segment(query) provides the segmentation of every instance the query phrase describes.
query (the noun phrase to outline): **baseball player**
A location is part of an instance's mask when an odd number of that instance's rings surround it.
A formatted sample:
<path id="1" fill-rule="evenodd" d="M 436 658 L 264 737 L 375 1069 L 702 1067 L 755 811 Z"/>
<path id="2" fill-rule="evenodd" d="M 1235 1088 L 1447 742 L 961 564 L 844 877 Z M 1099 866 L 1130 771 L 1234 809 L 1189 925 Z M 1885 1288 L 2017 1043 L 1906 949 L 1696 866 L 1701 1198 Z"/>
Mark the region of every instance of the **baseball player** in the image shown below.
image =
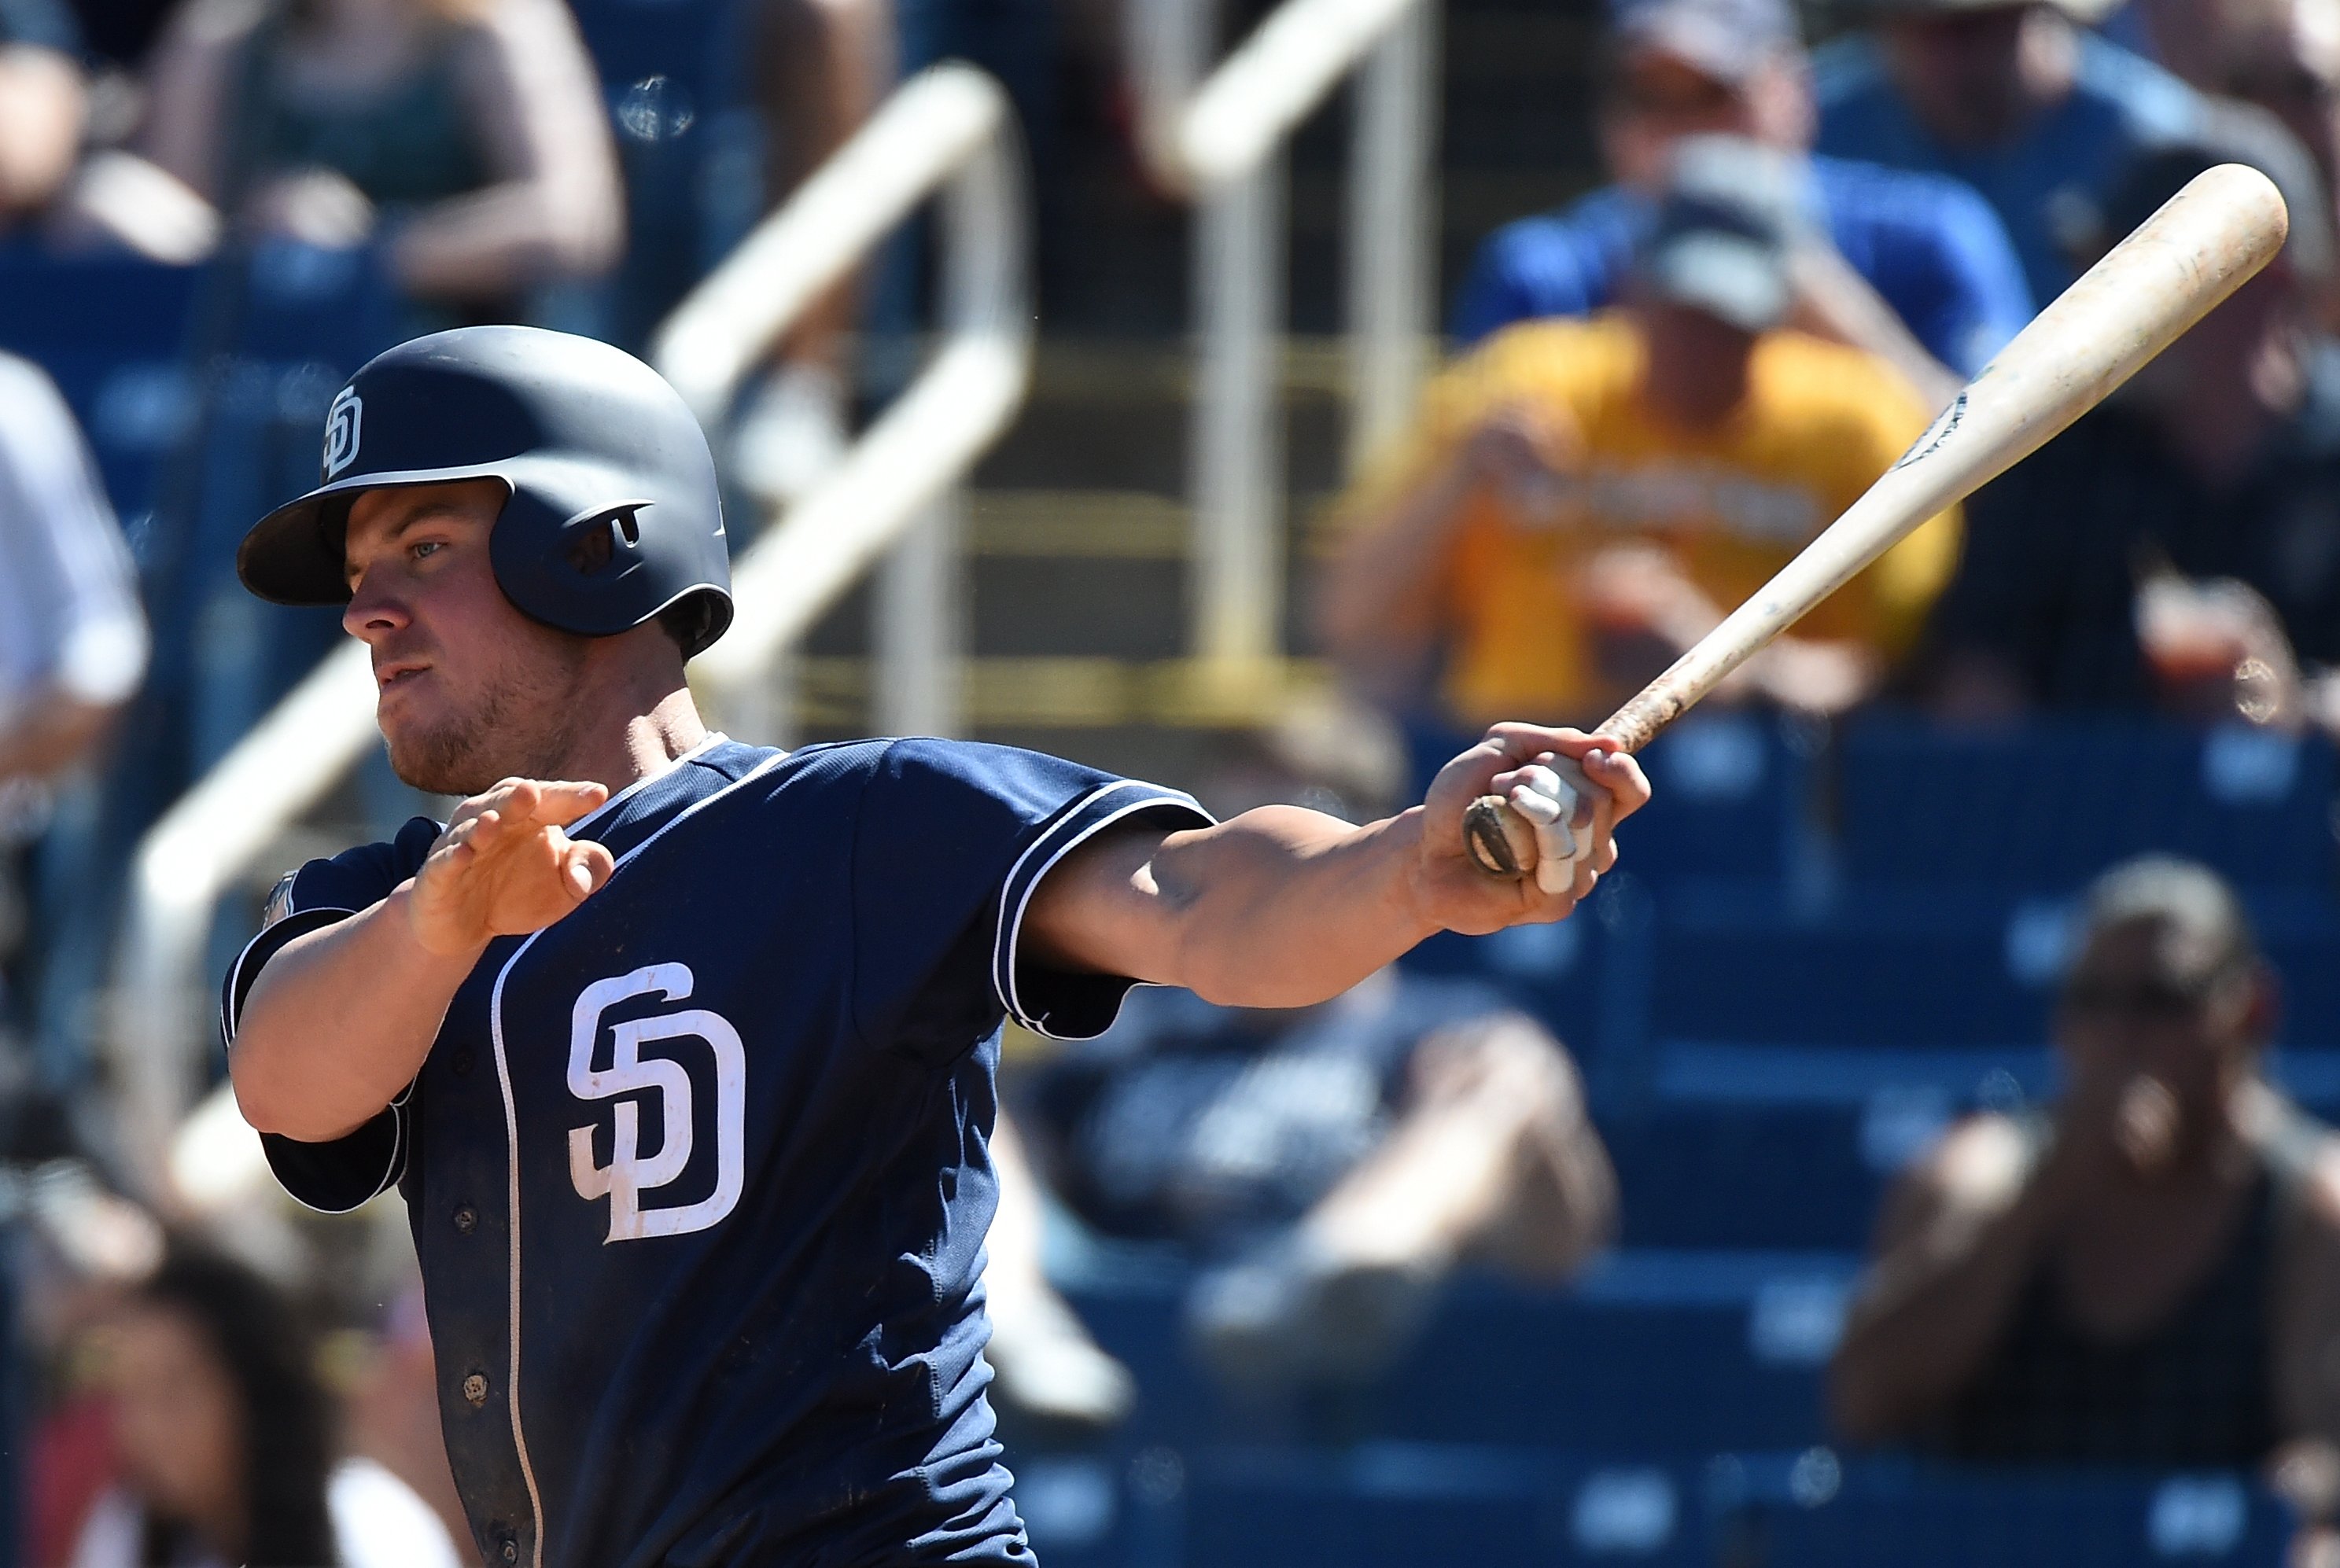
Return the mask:
<path id="1" fill-rule="evenodd" d="M 1361 828 L 1297 808 L 1264 808 L 1219 824 L 1181 793 L 1006 747 L 914 739 L 762 750 L 705 730 L 685 684 L 684 662 L 721 635 L 732 614 L 715 472 L 705 439 L 680 400 L 647 366 L 602 343 L 530 329 L 481 326 L 415 340 L 367 364 L 332 405 L 320 487 L 259 521 L 238 554 L 245 585 L 277 603 L 336 605 L 372 654 L 381 725 L 397 771 L 418 788 L 465 797 L 455 811 L 287 876 L 223 987 L 234 1089 L 286 1189 L 310 1206 L 340 1211 L 399 1186 L 421 1259 L 449 1455 L 486 1562 L 548 1568 L 1031 1562 L 985 1396 L 983 1244 L 996 1194 L 987 1150 L 1002 1019 L 1061 1037 L 1101 1031 L 1133 982 L 1184 985 L 1224 1003 L 1278 1007 L 1331 997 L 1433 932 L 1562 918 L 1614 858 L 1610 828 L 1648 797 L 1632 759 L 1581 733 L 1506 725 L 1444 768 L 1423 806 Z M 1541 754 L 1580 758 L 1602 794 L 1553 852 L 1579 855 L 1567 893 L 1488 877 L 1465 861 L 1460 819 L 1472 797 L 1546 784 Z"/>

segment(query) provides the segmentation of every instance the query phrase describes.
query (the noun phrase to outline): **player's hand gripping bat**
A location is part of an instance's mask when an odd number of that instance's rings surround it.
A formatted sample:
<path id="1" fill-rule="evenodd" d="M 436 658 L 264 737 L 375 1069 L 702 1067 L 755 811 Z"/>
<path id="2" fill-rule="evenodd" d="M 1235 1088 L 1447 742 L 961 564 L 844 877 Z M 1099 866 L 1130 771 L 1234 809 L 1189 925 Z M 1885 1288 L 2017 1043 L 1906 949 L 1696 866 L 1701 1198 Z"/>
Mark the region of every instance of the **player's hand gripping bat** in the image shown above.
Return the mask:
<path id="1" fill-rule="evenodd" d="M 2276 188 L 2257 171 L 2230 163 L 2203 173 L 2050 304 L 1984 368 L 1890 470 L 1760 589 L 1612 715 L 1597 730 L 1634 752 L 1828 597 L 1929 518 L 2003 472 L 2061 431 L 2216 307 L 2278 252 L 2287 233 L 2287 212 Z M 1591 850 L 1592 785 L 1568 758 L 1547 758 L 1542 765 L 1552 776 L 1475 801 L 1464 816 L 1467 850 L 1483 871 L 1514 879 L 1532 874 L 1549 892 L 1569 888 L 1576 860 Z"/>

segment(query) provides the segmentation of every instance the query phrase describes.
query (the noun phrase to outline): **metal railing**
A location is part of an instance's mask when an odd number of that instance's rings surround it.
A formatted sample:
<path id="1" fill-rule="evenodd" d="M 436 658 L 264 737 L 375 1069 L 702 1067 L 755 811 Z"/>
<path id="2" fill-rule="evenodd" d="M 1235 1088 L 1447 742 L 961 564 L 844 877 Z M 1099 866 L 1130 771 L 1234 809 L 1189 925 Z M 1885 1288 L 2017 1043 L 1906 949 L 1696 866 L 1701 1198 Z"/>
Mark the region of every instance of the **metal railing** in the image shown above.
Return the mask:
<path id="1" fill-rule="evenodd" d="M 1145 149 L 1158 175 L 1193 196 L 1198 207 L 1193 259 L 1200 352 L 1188 478 L 1194 508 L 1192 635 L 1196 655 L 1236 680 L 1280 652 L 1284 541 L 1279 401 L 1286 212 L 1284 152 L 1295 129 L 1345 77 L 1357 79 L 1347 186 L 1345 311 L 1352 392 L 1348 449 L 1352 466 L 1403 426 L 1423 375 L 1434 328 L 1430 251 L 1438 15 L 1433 0 L 1287 0 L 1204 81 L 1212 9 L 1207 0 L 1129 0 L 1130 46 L 1139 86 Z"/>
<path id="2" fill-rule="evenodd" d="M 1013 111 L 996 82 L 970 66 L 942 64 L 913 80 L 674 313 L 654 343 L 652 360 L 707 421 L 720 416 L 739 383 L 800 313 L 929 194 L 938 192 L 943 271 L 938 347 L 919 376 L 866 432 L 834 472 L 734 566 L 737 617 L 724 638 L 698 660 L 696 677 L 728 725 L 745 738 L 778 738 L 770 680 L 776 661 L 888 547 L 897 547 L 877 583 L 877 720 L 885 733 L 949 733 L 960 726 L 959 508 L 954 488 L 1011 421 L 1029 384 L 1034 322 L 1027 275 L 1027 200 Z"/>
<path id="3" fill-rule="evenodd" d="M 692 670 L 712 717 L 745 739 L 776 738 L 785 727 L 774 694 L 774 666 L 813 621 L 882 555 L 876 630 L 881 728 L 896 733 L 947 733 L 956 726 L 963 656 L 957 638 L 957 484 L 1013 418 L 1028 385 L 1032 326 L 1026 262 L 1028 202 L 1014 113 L 998 84 L 973 67 L 946 64 L 904 84 L 870 123 L 680 305 L 659 335 L 652 359 L 714 434 L 726 427 L 733 396 L 793 323 L 922 202 L 939 192 L 943 290 L 937 351 L 828 476 L 734 563 L 736 617 L 729 633 Z M 369 652 L 354 641 L 332 654 L 147 832 L 134 863 L 106 1035 L 125 1176 L 162 1197 L 168 1140 L 190 1103 L 208 1025 L 209 991 L 200 973 L 218 898 L 379 743 Z"/>

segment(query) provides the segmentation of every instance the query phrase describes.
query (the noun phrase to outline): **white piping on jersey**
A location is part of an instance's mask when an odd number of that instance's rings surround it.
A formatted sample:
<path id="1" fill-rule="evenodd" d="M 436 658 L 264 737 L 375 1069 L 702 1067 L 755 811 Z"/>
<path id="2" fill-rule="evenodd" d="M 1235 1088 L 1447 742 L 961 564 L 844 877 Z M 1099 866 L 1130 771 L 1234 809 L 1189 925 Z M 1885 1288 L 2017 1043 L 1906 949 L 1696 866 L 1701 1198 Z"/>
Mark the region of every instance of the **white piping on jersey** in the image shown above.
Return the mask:
<path id="1" fill-rule="evenodd" d="M 687 764 L 696 760 L 718 745 L 729 744 L 729 737 L 719 731 L 710 731 L 699 743 L 671 759 L 666 765 L 641 776 L 613 794 L 600 806 L 564 825 L 564 833 L 571 835 L 592 823 L 596 819 L 611 812 L 634 794 Z"/>
<path id="2" fill-rule="evenodd" d="M 1003 883 L 1000 915 L 995 936 L 993 984 L 1006 1010 L 1018 1023 L 1046 1038 L 1060 1040 L 1023 1010 L 1016 993 L 1016 955 L 1024 920 L 1032 896 L 1052 870 L 1066 855 L 1102 830 L 1136 813 L 1162 805 L 1182 805 L 1192 809 L 1215 824 L 1216 821 L 1192 796 L 1132 779 L 1121 779 L 1098 787 L 1061 815 L 1056 827 L 1041 835 L 1018 857 Z M 1092 805 L 1109 794 L 1126 788 L 1148 791 L 1145 798 L 1122 806 L 1091 823 L 1049 850 L 1058 830 L 1077 821 Z M 1046 859 L 1028 879 L 1023 877 L 1026 863 L 1046 849 Z M 1012 896 L 1016 901 L 1011 915 L 1007 902 Z"/>
<path id="3" fill-rule="evenodd" d="M 501 1006 L 506 981 L 515 967 L 549 925 L 530 933 L 498 971 L 491 990 L 490 1013 L 492 1049 L 505 1117 L 508 1172 L 508 1361 L 506 1395 L 516 1454 L 530 1500 L 533 1528 L 532 1568 L 544 1568 L 544 1517 L 540 1494 L 525 1440 L 521 1414 L 521 1208 L 520 1152 L 515 1100 L 506 1049 Z M 602 896 L 624 868 L 675 826 L 788 759 L 789 754 L 782 751 L 768 758 L 739 779 L 688 806 L 616 861 L 610 879 L 594 896 Z M 664 776 L 671 768 L 638 781 L 571 826 L 572 830 L 615 805 L 652 779 Z M 677 760 L 678 765 L 725 738 L 712 734 L 706 742 Z"/>
<path id="4" fill-rule="evenodd" d="M 223 998 L 221 1019 L 223 1042 L 232 1046 L 240 1025 L 243 971 L 253 950 L 275 926 L 265 925 L 241 949 L 231 971 L 228 984 Z M 335 905 L 320 905 L 313 908 L 291 911 L 283 918 L 291 919 L 302 914 L 332 913 L 346 919 L 360 912 Z M 312 929 L 322 930 L 338 922 L 331 922 Z M 304 931 L 300 935 L 312 934 Z"/>
<path id="5" fill-rule="evenodd" d="M 411 1080 L 385 1108 L 393 1112 L 393 1139 L 390 1159 L 383 1174 L 366 1195 L 356 1203 L 342 1208 L 325 1208 L 311 1204 L 298 1194 L 283 1189 L 298 1205 L 312 1213 L 334 1215 L 348 1214 L 394 1185 L 402 1172 L 408 1138 L 407 1119 L 402 1112 L 412 1094 L 415 1080 Z M 240 1022 L 242 1008 L 237 1002 L 243 971 L 251 953 L 265 936 L 282 923 L 281 920 L 256 933 L 241 951 L 231 971 L 222 1007 L 223 1041 L 232 1049 Z M 331 913 L 340 918 L 316 926 L 311 931 L 323 931 L 360 912 L 340 906 L 321 905 L 291 912 L 282 919 L 292 919 L 303 914 Z M 290 941 L 312 933 L 306 930 Z"/>

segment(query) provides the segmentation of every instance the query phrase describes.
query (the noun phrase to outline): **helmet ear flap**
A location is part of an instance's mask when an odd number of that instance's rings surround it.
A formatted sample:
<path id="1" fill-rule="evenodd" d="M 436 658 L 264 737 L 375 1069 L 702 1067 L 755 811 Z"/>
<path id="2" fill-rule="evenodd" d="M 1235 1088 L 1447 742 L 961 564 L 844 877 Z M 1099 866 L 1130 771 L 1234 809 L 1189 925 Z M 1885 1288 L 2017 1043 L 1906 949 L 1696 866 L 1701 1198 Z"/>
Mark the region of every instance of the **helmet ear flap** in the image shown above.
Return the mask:
<path id="1" fill-rule="evenodd" d="M 611 636 L 630 629 L 640 618 L 631 578 L 648 567 L 643 554 L 643 529 L 637 514 L 652 503 L 640 497 L 601 499 L 574 510 L 541 485 L 517 483 L 491 538 L 491 556 L 497 579 L 506 597 L 525 614 L 557 628 L 586 636 Z"/>
<path id="2" fill-rule="evenodd" d="M 642 533 L 638 514 L 643 503 L 629 502 L 586 512 L 562 525 L 560 531 L 561 547 L 570 567 L 584 578 L 598 577 L 612 570 L 624 571 L 629 561 L 638 558 Z"/>

